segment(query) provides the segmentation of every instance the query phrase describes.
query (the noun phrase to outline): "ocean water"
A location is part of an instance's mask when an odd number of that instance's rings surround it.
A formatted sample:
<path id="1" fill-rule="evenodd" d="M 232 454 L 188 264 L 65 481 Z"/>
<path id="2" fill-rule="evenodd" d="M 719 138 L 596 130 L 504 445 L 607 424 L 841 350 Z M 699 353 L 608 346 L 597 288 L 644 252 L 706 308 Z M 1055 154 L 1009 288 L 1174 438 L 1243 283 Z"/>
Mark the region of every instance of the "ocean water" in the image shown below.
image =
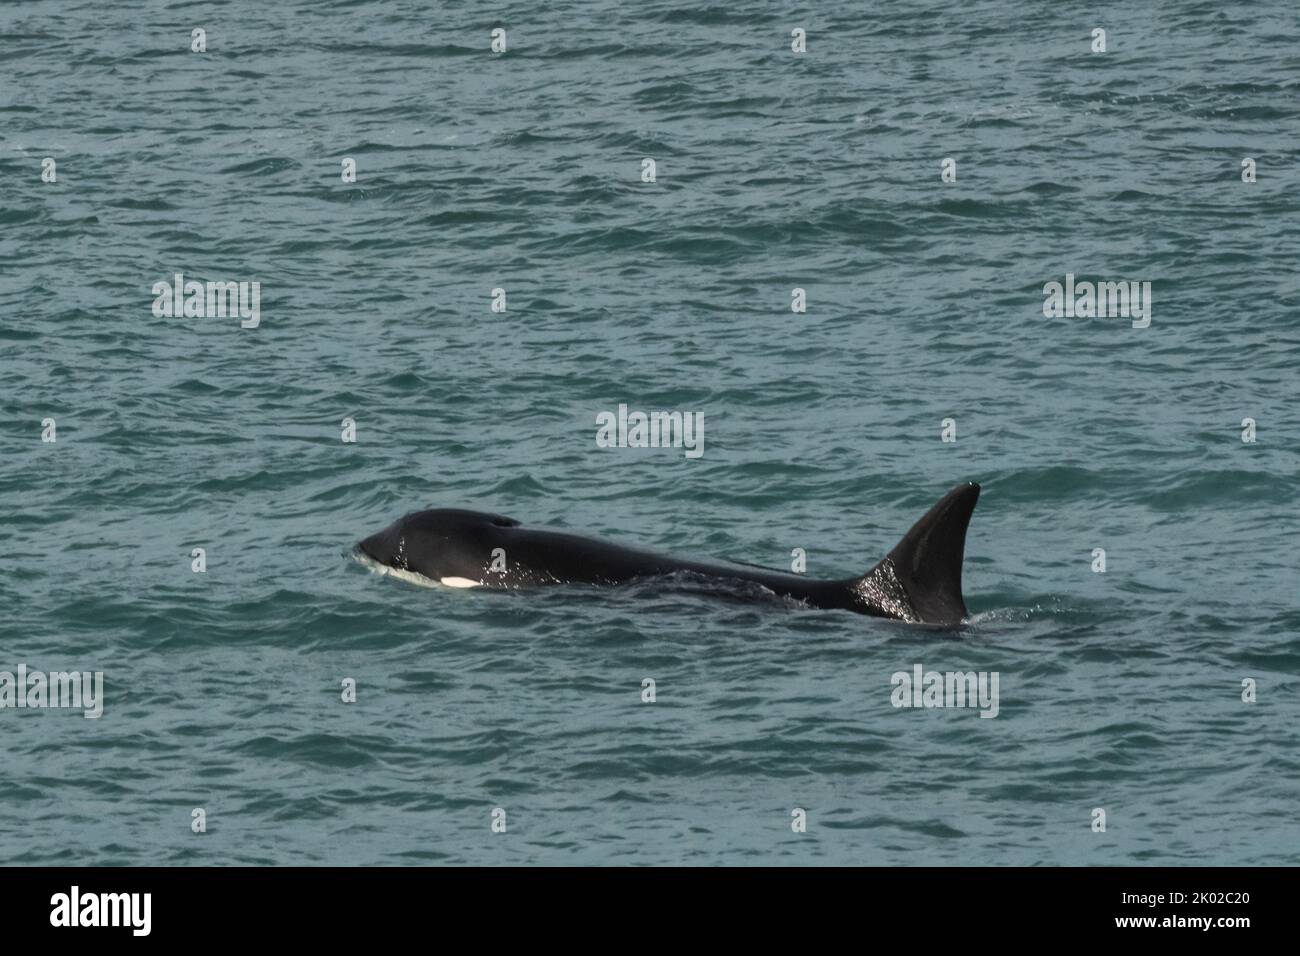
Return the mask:
<path id="1" fill-rule="evenodd" d="M 11 864 L 1296 864 L 1300 859 L 1297 367 L 1300 363 L 1300 10 L 1292 3 L 1020 4 L 547 3 L 34 3 L 0 6 L 0 669 L 103 671 L 103 715 L 0 708 L 0 861 Z M 984 486 L 966 544 L 967 625 L 946 631 L 648 582 L 614 591 L 563 588 L 528 594 L 421 588 L 370 572 L 348 556 L 355 542 L 418 507 L 469 507 L 663 550 L 788 567 L 795 547 L 818 578 L 864 573 L 946 489 L 968 479 Z M 595 416 L 618 407 L 703 413 L 705 451 L 597 448 Z M 1044 285 L 1066 277 L 1151 282 L 1149 327 L 1120 318 L 1043 317 Z M 997 672 L 999 713 L 892 706 L 893 673 L 924 670 Z M 154 282 L 259 281 L 261 320 L 153 315 Z"/>

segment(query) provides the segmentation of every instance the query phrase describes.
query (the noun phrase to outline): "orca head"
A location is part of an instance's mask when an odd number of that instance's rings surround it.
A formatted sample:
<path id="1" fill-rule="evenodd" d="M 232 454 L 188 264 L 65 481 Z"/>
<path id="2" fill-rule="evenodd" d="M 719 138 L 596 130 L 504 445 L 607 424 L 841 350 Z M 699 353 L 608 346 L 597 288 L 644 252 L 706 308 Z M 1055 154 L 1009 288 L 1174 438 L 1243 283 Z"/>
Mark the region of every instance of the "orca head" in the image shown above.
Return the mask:
<path id="1" fill-rule="evenodd" d="M 414 570 L 410 565 L 410 555 L 407 547 L 405 525 L 407 518 L 402 518 L 383 530 L 362 540 L 356 547 L 361 553 L 382 565 L 404 571 Z"/>
<path id="2" fill-rule="evenodd" d="M 498 545 L 500 529 L 516 527 L 520 522 L 503 516 L 456 509 L 431 509 L 406 515 L 383 530 L 362 540 L 357 547 L 361 553 L 380 564 L 398 571 L 417 574 L 434 581 L 448 581 L 478 583 L 491 560 L 492 549 Z"/>

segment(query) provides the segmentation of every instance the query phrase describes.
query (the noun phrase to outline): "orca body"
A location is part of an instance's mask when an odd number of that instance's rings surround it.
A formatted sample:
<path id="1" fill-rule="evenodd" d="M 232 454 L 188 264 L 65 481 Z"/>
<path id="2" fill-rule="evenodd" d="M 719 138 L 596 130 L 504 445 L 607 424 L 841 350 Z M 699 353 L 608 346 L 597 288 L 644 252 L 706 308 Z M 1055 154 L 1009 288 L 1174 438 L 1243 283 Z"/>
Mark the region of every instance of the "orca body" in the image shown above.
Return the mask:
<path id="1" fill-rule="evenodd" d="M 436 509 L 412 513 L 359 543 L 360 552 L 384 566 L 450 586 L 518 589 L 552 585 L 618 586 L 633 580 L 688 573 L 714 579 L 755 583 L 771 592 L 819 608 L 845 610 L 908 622 L 952 626 L 968 616 L 960 586 L 966 529 L 980 492 L 979 486 L 970 482 L 954 488 L 935 504 L 879 563 L 862 577 L 828 581 L 751 565 L 688 560 L 566 532 L 530 528 L 510 517 L 464 510 Z"/>

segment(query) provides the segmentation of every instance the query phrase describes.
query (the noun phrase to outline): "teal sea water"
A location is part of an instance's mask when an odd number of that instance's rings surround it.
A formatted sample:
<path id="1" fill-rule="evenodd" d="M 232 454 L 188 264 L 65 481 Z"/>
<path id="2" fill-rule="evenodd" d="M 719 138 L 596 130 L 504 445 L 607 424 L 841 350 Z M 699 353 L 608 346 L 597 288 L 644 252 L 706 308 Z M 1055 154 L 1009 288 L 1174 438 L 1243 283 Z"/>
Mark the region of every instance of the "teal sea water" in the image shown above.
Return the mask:
<path id="1" fill-rule="evenodd" d="M 238 3 L 45 3 L 0 6 L 0 669 L 103 671 L 104 715 L 0 708 L 0 861 L 11 864 L 1298 864 L 1300 366 L 1300 11 L 1293 3 L 1023 4 L 546 3 Z M 348 555 L 355 542 L 418 507 L 469 507 L 669 551 L 787 567 L 797 547 L 817 578 L 863 573 L 949 487 L 973 479 L 985 489 L 969 531 L 964 583 L 972 620 L 956 632 L 641 583 L 623 590 L 504 594 L 417 587 L 369 572 Z M 706 452 L 597 448 L 595 415 L 618 406 L 703 412 Z M 1000 713 L 891 706 L 891 674 L 915 667 L 1000 674 Z M 1079 279 L 1151 281 L 1151 322 L 1043 316 L 1044 283 Z M 152 315 L 154 282 L 190 278 L 261 282 L 260 321 Z"/>

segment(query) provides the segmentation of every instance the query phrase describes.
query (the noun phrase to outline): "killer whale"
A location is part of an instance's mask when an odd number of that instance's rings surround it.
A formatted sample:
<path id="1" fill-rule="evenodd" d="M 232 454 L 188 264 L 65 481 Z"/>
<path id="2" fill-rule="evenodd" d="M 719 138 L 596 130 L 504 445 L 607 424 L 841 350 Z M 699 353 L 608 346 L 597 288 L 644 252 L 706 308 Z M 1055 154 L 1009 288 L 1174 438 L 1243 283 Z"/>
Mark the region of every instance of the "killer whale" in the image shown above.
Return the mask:
<path id="1" fill-rule="evenodd" d="M 530 528 L 507 516 L 456 509 L 433 509 L 411 513 L 358 543 L 358 552 L 381 565 L 450 586 L 515 589 L 571 584 L 615 586 L 634 580 L 687 572 L 710 578 L 755 583 L 774 593 L 818 608 L 846 610 L 913 623 L 952 626 L 968 616 L 960 583 L 967 526 L 980 493 L 979 485 L 967 482 L 952 489 L 923 515 L 884 558 L 862 577 L 825 581 L 753 565 L 688 560 L 567 532 Z"/>

